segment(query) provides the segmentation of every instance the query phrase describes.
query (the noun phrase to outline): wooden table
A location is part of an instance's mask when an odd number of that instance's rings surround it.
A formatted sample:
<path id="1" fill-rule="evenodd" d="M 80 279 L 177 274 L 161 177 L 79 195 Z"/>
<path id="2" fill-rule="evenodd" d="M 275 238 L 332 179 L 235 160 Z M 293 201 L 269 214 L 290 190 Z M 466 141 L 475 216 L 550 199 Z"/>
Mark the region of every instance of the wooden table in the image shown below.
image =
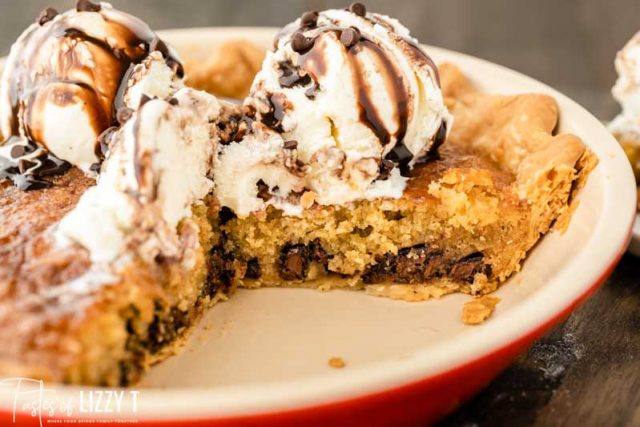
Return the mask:
<path id="1" fill-rule="evenodd" d="M 507 426 L 511 427 L 532 426 L 640 426 L 640 259 L 627 253 L 602 289 L 562 324 L 536 343 L 532 348 L 477 396 L 438 425 L 442 426 Z"/>

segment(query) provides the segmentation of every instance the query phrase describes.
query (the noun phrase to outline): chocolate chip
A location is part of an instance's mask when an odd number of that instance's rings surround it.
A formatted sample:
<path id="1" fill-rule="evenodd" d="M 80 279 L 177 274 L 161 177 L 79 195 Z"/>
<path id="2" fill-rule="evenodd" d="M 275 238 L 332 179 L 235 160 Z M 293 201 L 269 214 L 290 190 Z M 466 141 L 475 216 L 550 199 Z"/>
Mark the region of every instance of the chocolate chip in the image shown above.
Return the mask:
<path id="1" fill-rule="evenodd" d="M 79 12 L 99 12 L 101 9 L 101 5 L 99 4 L 94 3 L 89 0 L 77 0 L 76 3 L 76 10 Z"/>
<path id="2" fill-rule="evenodd" d="M 312 28 L 316 27 L 318 18 L 318 14 L 319 15 L 317 11 L 307 11 L 302 15 L 301 20 L 301 26 L 305 28 Z"/>
<path id="3" fill-rule="evenodd" d="M 290 61 L 283 61 L 278 64 L 278 67 L 282 75 L 279 78 L 279 84 L 283 87 L 287 88 L 291 88 L 297 86 L 305 86 L 313 82 L 311 78 L 308 74 L 300 75 L 300 69 L 292 64 Z"/>
<path id="4" fill-rule="evenodd" d="M 297 32 L 292 35 L 291 46 L 293 51 L 301 54 L 305 53 L 312 48 L 314 43 L 314 39 L 306 37 L 302 32 Z"/>
<path id="5" fill-rule="evenodd" d="M 309 244 L 309 252 L 312 260 L 322 265 L 327 270 L 329 259 L 333 257 L 327 253 L 321 244 L 320 239 L 316 239 Z"/>
<path id="6" fill-rule="evenodd" d="M 67 171 L 71 166 L 71 164 L 63 160 L 57 158 L 50 153 L 48 153 L 41 159 L 41 163 L 36 169 L 34 174 L 40 177 L 56 175 L 59 175 Z"/>
<path id="7" fill-rule="evenodd" d="M 168 47 L 164 41 L 159 38 L 156 37 L 151 43 L 149 48 L 151 52 L 158 51 L 162 53 L 164 57 L 168 56 L 169 51 Z"/>
<path id="8" fill-rule="evenodd" d="M 152 98 L 145 94 L 142 94 L 140 98 L 139 104 L 138 108 L 141 108 L 143 105 L 152 100 Z"/>
<path id="9" fill-rule="evenodd" d="M 279 273 L 281 278 L 285 280 L 303 280 L 307 277 L 310 261 L 310 256 L 308 247 L 303 244 L 294 244 L 292 245 L 287 245 L 282 248 L 279 260 Z"/>
<path id="10" fill-rule="evenodd" d="M 267 201 L 272 197 L 269 187 L 261 178 L 256 184 L 257 190 L 257 197 L 261 199 L 266 202 Z"/>
<path id="11" fill-rule="evenodd" d="M 41 26 L 50 21 L 58 15 L 58 13 L 56 9 L 49 7 L 48 7 L 41 11 L 36 21 Z"/>
<path id="12" fill-rule="evenodd" d="M 360 33 L 358 29 L 351 27 L 343 30 L 340 36 L 340 41 L 348 48 L 356 44 L 360 39 Z"/>
<path id="13" fill-rule="evenodd" d="M 173 106 L 178 106 L 179 104 L 179 100 L 176 98 L 173 97 L 168 100 L 168 103 Z"/>
<path id="14" fill-rule="evenodd" d="M 37 164 L 33 162 L 26 159 L 20 159 L 18 162 L 18 168 L 20 173 L 23 174 L 35 166 Z"/>
<path id="15" fill-rule="evenodd" d="M 218 222 L 220 226 L 224 225 L 230 221 L 236 218 L 237 218 L 236 214 L 229 208 L 225 206 L 220 209 L 220 210 L 218 214 Z"/>
<path id="16" fill-rule="evenodd" d="M 483 273 L 489 276 L 491 272 L 491 266 L 484 263 L 484 257 L 482 253 L 476 252 L 460 259 L 454 263 L 450 270 L 449 275 L 452 279 L 472 283 L 476 274 Z"/>
<path id="17" fill-rule="evenodd" d="M 308 99 L 313 100 L 315 99 L 317 93 L 320 88 L 320 87 L 317 82 L 316 82 L 312 80 L 312 85 L 308 88 L 306 89 L 304 94 Z"/>
<path id="18" fill-rule="evenodd" d="M 12 180 L 19 189 L 23 191 L 31 191 L 43 189 L 51 187 L 53 185 L 51 182 L 29 176 L 16 175 L 12 177 Z"/>
<path id="19" fill-rule="evenodd" d="M 284 149 L 291 150 L 296 149 L 298 144 L 299 143 L 295 140 L 289 140 L 284 142 Z"/>
<path id="20" fill-rule="evenodd" d="M 384 181 L 385 180 L 389 177 L 391 172 L 395 166 L 395 165 L 392 161 L 385 159 L 384 158 L 381 162 L 379 171 L 378 180 Z"/>
<path id="21" fill-rule="evenodd" d="M 362 3 L 356 2 L 357 3 L 352 3 L 349 8 L 350 11 L 358 16 L 363 17 L 366 15 L 366 8 Z"/>
<path id="22" fill-rule="evenodd" d="M 261 267 L 259 262 L 257 258 L 252 258 L 247 262 L 247 266 L 246 270 L 245 275 L 244 277 L 248 279 L 259 279 L 261 276 Z"/>
<path id="23" fill-rule="evenodd" d="M 130 108 L 126 107 L 122 107 L 117 111 L 116 116 L 116 118 L 119 124 L 123 124 L 127 121 L 132 117 L 134 111 Z"/>
<path id="24" fill-rule="evenodd" d="M 26 151 L 25 146 L 21 145 L 14 145 L 11 149 L 10 154 L 12 158 L 16 158 L 20 157 L 24 155 Z"/>

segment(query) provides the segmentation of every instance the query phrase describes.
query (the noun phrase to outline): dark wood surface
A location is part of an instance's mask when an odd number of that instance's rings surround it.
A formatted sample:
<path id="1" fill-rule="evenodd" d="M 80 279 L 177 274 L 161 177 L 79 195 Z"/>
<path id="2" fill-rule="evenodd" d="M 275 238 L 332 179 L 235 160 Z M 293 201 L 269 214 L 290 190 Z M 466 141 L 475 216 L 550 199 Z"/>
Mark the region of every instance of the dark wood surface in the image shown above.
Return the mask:
<path id="1" fill-rule="evenodd" d="M 531 426 L 640 426 L 640 260 L 632 255 L 626 255 L 601 290 L 563 323 L 536 343 L 530 350 L 470 402 L 439 424 L 443 427 L 462 426 L 508 426 L 512 427 Z"/>
<path id="2" fill-rule="evenodd" d="M 565 322 L 535 344 L 532 349 L 472 400 L 442 422 L 440 426 L 579 426 L 640 426 L 640 259 L 627 255 L 601 290 Z M 422 42 L 465 52 L 517 69 L 557 88 L 582 104 L 603 120 L 611 118 L 618 110 L 609 93 L 615 78 L 612 62 L 616 51 L 640 26 L 640 0 L 536 0 L 451 0 L 445 1 L 371 0 L 366 2 L 370 9 L 393 15 L 405 23 Z M 199 26 L 258 25 L 280 26 L 293 19 L 306 9 L 346 5 L 344 1 L 244 0 L 112 0 L 114 4 L 144 18 L 155 28 Z M 24 26 L 31 22 L 44 6 L 52 5 L 62 10 L 73 4 L 72 0 L 0 0 L 0 51 L 4 54 Z"/>

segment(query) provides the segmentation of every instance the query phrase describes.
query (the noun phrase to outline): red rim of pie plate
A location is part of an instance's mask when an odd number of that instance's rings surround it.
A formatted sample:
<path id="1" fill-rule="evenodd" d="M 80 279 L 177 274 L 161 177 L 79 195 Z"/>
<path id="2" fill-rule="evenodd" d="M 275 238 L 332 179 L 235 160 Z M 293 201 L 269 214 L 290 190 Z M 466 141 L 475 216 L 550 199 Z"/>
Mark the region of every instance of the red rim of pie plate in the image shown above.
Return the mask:
<path id="1" fill-rule="evenodd" d="M 306 397 L 284 403 L 280 401 L 274 407 L 255 405 L 252 410 L 242 409 L 216 412 L 215 408 L 202 410 L 202 399 L 190 406 L 189 395 L 198 395 L 203 389 L 167 391 L 164 400 L 138 415 L 135 424 L 164 426 L 175 425 L 187 426 L 274 425 L 423 425 L 435 421 L 450 412 L 487 384 L 538 338 L 567 316 L 602 285 L 622 257 L 630 241 L 635 213 L 635 184 L 631 170 L 622 150 L 595 117 L 565 96 L 543 84 L 519 73 L 486 61 L 438 48 L 426 47 L 436 61 L 454 59 L 463 68 L 477 66 L 489 72 L 509 78 L 515 76 L 525 85 L 531 85 L 555 97 L 561 106 L 581 115 L 589 115 L 587 130 L 594 132 L 591 136 L 596 148 L 592 147 L 604 163 L 613 162 L 606 171 L 617 185 L 605 187 L 607 205 L 616 204 L 615 219 L 611 225 L 614 237 L 610 234 L 604 248 L 597 255 L 603 264 L 599 272 L 588 273 L 596 279 L 579 279 L 590 284 L 572 291 L 575 296 L 550 312 L 533 319 L 531 329 L 520 332 L 514 337 L 499 337 L 505 341 L 491 344 L 477 353 L 478 357 L 459 361 L 452 353 L 453 363 L 440 371 L 418 373 L 412 378 L 403 371 L 392 371 L 399 376 L 395 380 L 387 378 L 375 387 L 362 380 L 357 389 L 348 387 L 348 375 L 344 390 L 321 390 L 322 398 Z M 162 36 L 179 48 L 187 43 L 209 43 L 238 35 L 266 46 L 276 30 L 269 28 L 220 28 L 164 31 Z M 0 401 L 0 425 L 39 425 L 41 420 L 26 413 L 17 412 L 14 424 L 13 415 L 5 402 Z M 100 418 L 92 420 L 91 425 L 113 425 L 115 421 Z M 64 424 L 42 415 L 42 425 L 51 425 L 48 421 Z M 168 413 L 162 402 L 177 411 Z M 176 398 L 185 404 L 184 408 L 176 406 Z M 189 412 L 189 408 L 197 408 L 196 413 Z M 607 212 L 611 212 L 613 207 L 607 206 Z M 624 213 L 629 206 L 628 218 Z M 78 388 L 66 387 L 71 391 Z M 80 418 L 76 423 L 83 425 Z"/>

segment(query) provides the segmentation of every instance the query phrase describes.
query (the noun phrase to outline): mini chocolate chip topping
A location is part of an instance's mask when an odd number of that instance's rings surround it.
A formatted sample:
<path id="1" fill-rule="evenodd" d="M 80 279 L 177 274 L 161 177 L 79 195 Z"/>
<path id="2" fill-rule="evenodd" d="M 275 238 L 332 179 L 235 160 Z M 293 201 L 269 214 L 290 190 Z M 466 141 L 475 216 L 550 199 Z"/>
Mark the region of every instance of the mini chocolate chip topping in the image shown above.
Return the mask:
<path id="1" fill-rule="evenodd" d="M 301 75 L 300 70 L 296 67 L 289 61 L 285 61 L 278 64 L 281 75 L 279 78 L 279 82 L 282 87 L 289 88 L 296 86 L 304 86 L 309 85 L 312 81 L 311 77 L 307 74 Z"/>
<path id="2" fill-rule="evenodd" d="M 352 3 L 349 8 L 350 11 L 358 16 L 363 17 L 366 15 L 366 8 L 362 3 L 356 2 L 357 3 Z"/>
<path id="3" fill-rule="evenodd" d="M 301 54 L 305 53 L 312 48 L 315 41 L 313 38 L 309 38 L 305 36 L 302 32 L 297 32 L 292 36 L 291 45 L 294 52 Z"/>
<path id="4" fill-rule="evenodd" d="M 340 36 L 340 40 L 345 46 L 345 47 L 349 48 L 356 44 L 360 39 L 360 33 L 358 29 L 353 27 L 351 27 L 342 31 Z"/>
<path id="5" fill-rule="evenodd" d="M 50 21 L 58 15 L 58 11 L 56 9 L 49 7 L 48 7 L 41 11 L 36 21 L 41 26 Z"/>
<path id="6" fill-rule="evenodd" d="M 301 17 L 301 26 L 304 28 L 312 28 L 316 27 L 318 18 L 319 15 L 317 11 L 306 11 Z"/>
<path id="7" fill-rule="evenodd" d="M 299 143 L 295 140 L 289 140 L 284 142 L 284 149 L 291 150 L 296 149 L 298 144 Z"/>
<path id="8" fill-rule="evenodd" d="M 178 106 L 179 104 L 179 100 L 177 98 L 173 97 L 167 101 L 170 105 L 174 106 Z"/>
<path id="9" fill-rule="evenodd" d="M 26 151 L 26 150 L 24 145 L 14 145 L 11 149 L 10 154 L 12 158 L 18 158 L 24 155 Z"/>
<path id="10" fill-rule="evenodd" d="M 145 94 L 142 94 L 140 98 L 139 105 L 138 109 L 139 107 L 140 109 L 143 105 L 152 100 L 152 98 Z"/>
<path id="11" fill-rule="evenodd" d="M 134 111 L 130 108 L 126 107 L 121 107 L 116 113 L 116 118 L 119 124 L 123 124 L 130 119 L 133 114 Z"/>
<path id="12" fill-rule="evenodd" d="M 98 12 L 101 10 L 101 6 L 98 2 L 98 4 L 94 3 L 89 0 L 77 0 L 76 3 L 76 10 L 79 12 Z"/>

